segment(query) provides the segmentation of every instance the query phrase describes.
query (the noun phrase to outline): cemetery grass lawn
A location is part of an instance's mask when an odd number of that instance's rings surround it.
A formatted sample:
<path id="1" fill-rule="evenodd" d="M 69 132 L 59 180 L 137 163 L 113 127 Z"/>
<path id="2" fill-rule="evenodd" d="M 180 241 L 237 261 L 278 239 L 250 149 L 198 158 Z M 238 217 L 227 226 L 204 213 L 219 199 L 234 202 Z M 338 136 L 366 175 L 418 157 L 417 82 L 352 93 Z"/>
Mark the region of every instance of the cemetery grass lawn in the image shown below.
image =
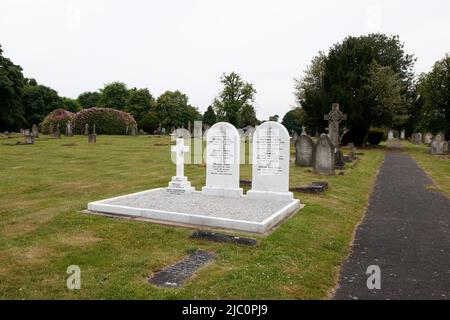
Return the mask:
<path id="1" fill-rule="evenodd" d="M 415 145 L 407 141 L 403 141 L 402 144 L 406 148 L 408 152 L 418 164 L 428 175 L 434 182 L 435 186 L 430 186 L 431 189 L 437 189 L 445 194 L 450 198 L 450 155 L 431 155 L 426 153 L 428 147 L 424 145 Z"/>
<path id="2" fill-rule="evenodd" d="M 260 240 L 256 248 L 189 239 L 193 229 L 166 226 L 149 223 L 84 214 L 80 212 L 89 202 L 166 185 L 176 169 L 170 160 L 169 137 L 151 137 L 103 136 L 99 135 L 96 144 L 88 145 L 86 137 L 78 136 L 59 140 L 42 137 L 33 145 L 15 146 L 0 145 L 0 299 L 11 299 L 327 299 L 336 285 L 339 268 L 348 254 L 356 225 L 362 219 L 377 172 L 384 155 L 384 148 L 362 149 L 361 161 L 353 168 L 346 169 L 344 176 L 322 177 L 313 176 L 309 169 L 291 166 L 291 187 L 323 179 L 331 183 L 326 195 L 294 194 L 307 206 L 281 225 L 270 236 L 252 236 Z M 147 283 L 152 272 L 173 263 L 197 249 L 216 252 L 217 260 L 201 270 L 180 289 L 159 289 Z M 66 288 L 66 268 L 72 264 L 81 267 L 81 290 L 71 291 Z M 202 165 L 186 165 L 186 174 L 198 190 L 204 185 L 205 169 Z M 241 179 L 251 179 L 251 165 L 242 165 Z M 0 142 L 9 142 L 14 139 L 0 139 Z"/>

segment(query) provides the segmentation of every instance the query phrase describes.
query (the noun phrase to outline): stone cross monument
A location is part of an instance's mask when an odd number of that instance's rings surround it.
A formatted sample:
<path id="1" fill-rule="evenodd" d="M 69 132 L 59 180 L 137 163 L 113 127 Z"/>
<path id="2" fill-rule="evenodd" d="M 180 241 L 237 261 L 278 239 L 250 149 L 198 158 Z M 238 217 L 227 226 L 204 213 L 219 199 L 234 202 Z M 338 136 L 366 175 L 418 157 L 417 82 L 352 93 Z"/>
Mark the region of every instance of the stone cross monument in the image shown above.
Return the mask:
<path id="1" fill-rule="evenodd" d="M 184 176 L 184 154 L 189 152 L 189 146 L 184 146 L 184 138 L 176 138 L 176 145 L 171 147 L 171 152 L 175 153 L 176 172 L 176 176 L 173 176 L 166 190 L 171 193 L 176 194 L 180 194 L 195 191 L 194 187 L 191 187 L 191 183 L 188 180 L 186 176 Z"/>
<path id="2" fill-rule="evenodd" d="M 347 120 L 347 114 L 343 114 L 339 109 L 339 104 L 337 103 L 333 103 L 332 105 L 332 109 L 329 114 L 325 115 L 324 116 L 324 120 L 330 121 L 329 122 L 329 128 L 328 133 L 331 140 L 331 141 L 336 149 L 339 147 L 339 125 L 341 121 L 346 120 Z"/>

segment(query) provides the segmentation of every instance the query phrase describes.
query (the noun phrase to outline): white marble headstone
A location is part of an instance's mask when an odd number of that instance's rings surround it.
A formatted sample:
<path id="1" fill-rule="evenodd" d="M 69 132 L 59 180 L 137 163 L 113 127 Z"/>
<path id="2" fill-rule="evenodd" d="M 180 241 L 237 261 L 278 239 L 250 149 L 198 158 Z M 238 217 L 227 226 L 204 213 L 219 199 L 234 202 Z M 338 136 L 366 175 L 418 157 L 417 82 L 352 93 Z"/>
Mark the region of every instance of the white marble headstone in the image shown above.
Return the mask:
<path id="1" fill-rule="evenodd" d="M 206 139 L 206 184 L 202 189 L 202 194 L 206 195 L 228 197 L 239 197 L 243 195 L 243 189 L 239 187 L 240 171 L 240 137 L 236 128 L 229 123 L 223 122 L 219 122 L 208 129 Z"/>
<path id="2" fill-rule="evenodd" d="M 290 150 L 290 139 L 288 131 L 282 124 L 272 121 L 268 121 L 258 126 L 253 135 L 252 177 L 252 189 L 247 192 L 247 197 L 264 200 L 284 201 L 293 199 L 293 194 L 289 190 L 289 172 Z"/>

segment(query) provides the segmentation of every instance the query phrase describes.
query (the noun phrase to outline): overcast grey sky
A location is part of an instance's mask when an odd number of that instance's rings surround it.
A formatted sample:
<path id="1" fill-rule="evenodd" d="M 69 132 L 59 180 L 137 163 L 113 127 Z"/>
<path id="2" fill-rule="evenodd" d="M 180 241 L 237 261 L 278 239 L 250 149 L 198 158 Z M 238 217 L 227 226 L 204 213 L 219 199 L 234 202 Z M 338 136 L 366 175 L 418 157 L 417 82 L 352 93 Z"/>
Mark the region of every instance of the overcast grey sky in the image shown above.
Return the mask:
<path id="1" fill-rule="evenodd" d="M 111 81 L 123 81 L 131 87 L 148 87 L 155 97 L 167 90 L 181 90 L 189 96 L 191 103 L 203 112 L 220 89 L 219 78 L 223 72 L 236 71 L 256 87 L 256 113 L 260 120 L 274 114 L 284 115 L 295 103 L 293 95 L 293 78 L 301 75 L 313 56 L 349 35 L 358 35 L 376 32 L 400 35 L 400 40 L 404 42 L 406 51 L 417 55 L 416 72 L 428 71 L 434 62 L 450 52 L 449 25 L 450 0 L 409 1 L 405 0 L 377 1 L 352 0 L 334 1 L 234 0 L 166 0 L 162 1 L 66 0 L 0 0 L 0 41 L 5 55 L 23 67 L 25 75 L 55 89 L 62 95 L 75 98 L 82 92 L 96 90 Z"/>

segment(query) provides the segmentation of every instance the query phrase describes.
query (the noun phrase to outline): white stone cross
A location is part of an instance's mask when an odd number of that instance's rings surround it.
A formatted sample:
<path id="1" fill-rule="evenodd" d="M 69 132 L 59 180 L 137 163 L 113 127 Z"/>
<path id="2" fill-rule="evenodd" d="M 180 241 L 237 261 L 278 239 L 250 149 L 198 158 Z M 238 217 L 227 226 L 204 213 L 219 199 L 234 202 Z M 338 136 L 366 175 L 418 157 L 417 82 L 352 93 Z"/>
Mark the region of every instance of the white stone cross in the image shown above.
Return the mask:
<path id="1" fill-rule="evenodd" d="M 184 139 L 182 138 L 177 138 L 176 141 L 176 145 L 171 147 L 171 152 L 177 153 L 176 154 L 176 176 L 179 177 L 183 177 L 184 175 L 184 154 L 188 152 L 189 152 L 189 146 L 185 146 L 184 143 Z"/>

